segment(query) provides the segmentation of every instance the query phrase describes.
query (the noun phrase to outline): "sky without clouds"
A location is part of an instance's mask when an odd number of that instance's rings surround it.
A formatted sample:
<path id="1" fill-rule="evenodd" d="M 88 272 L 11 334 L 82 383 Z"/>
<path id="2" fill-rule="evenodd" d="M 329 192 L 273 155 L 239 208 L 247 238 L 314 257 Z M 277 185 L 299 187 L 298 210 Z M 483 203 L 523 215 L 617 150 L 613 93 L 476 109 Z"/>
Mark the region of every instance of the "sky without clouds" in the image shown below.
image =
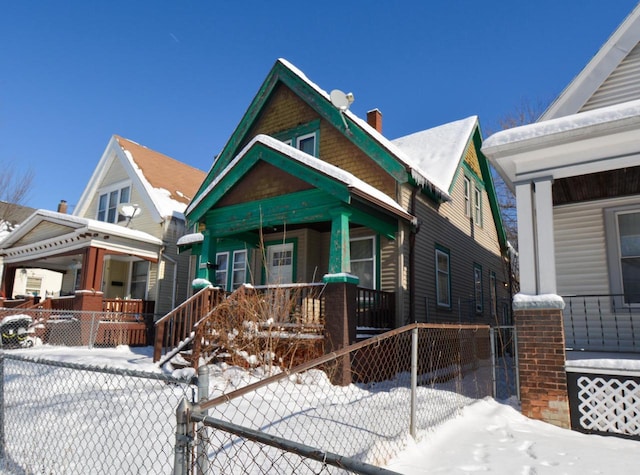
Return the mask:
<path id="1" fill-rule="evenodd" d="M 112 135 L 118 134 L 201 169 L 208 170 L 278 57 L 286 58 L 326 91 L 337 88 L 356 95 L 351 110 L 362 118 L 369 109 L 378 108 L 383 112 L 383 133 L 390 139 L 477 114 L 484 134 L 496 129 L 497 120 L 526 100 L 532 103 L 551 101 L 583 67 L 635 6 L 636 0 L 541 0 L 534 2 L 447 0 L 391 2 L 376 1 L 272 2 L 135 1 L 3 1 L 0 18 L 0 162 L 15 162 L 19 169 L 33 168 L 36 173 L 34 189 L 25 204 L 37 208 L 54 209 L 61 198 L 67 200 L 72 210 Z"/>

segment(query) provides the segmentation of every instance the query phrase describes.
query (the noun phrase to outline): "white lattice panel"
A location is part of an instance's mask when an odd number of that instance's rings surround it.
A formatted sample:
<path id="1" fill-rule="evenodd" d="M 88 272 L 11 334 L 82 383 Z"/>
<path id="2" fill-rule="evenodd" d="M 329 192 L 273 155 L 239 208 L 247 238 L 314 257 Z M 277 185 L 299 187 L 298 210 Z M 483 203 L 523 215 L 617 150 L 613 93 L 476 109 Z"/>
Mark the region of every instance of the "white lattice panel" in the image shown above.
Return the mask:
<path id="1" fill-rule="evenodd" d="M 580 425 L 583 429 L 632 435 L 640 435 L 640 384 L 633 380 L 623 380 L 614 378 L 606 379 L 599 377 L 580 376 L 577 381 L 580 418 Z"/>

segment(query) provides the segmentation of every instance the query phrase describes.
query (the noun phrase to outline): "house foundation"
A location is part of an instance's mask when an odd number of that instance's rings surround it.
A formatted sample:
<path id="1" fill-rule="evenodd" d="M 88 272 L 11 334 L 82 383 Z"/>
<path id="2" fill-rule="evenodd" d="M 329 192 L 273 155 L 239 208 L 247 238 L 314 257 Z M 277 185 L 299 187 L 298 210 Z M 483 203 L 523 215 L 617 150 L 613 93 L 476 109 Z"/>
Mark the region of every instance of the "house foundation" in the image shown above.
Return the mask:
<path id="1" fill-rule="evenodd" d="M 565 362 L 566 360 L 562 310 L 565 304 L 559 296 L 539 296 L 520 299 L 514 298 L 514 317 L 518 341 L 518 365 L 520 384 L 521 408 L 523 415 L 564 428 L 571 428 Z"/>

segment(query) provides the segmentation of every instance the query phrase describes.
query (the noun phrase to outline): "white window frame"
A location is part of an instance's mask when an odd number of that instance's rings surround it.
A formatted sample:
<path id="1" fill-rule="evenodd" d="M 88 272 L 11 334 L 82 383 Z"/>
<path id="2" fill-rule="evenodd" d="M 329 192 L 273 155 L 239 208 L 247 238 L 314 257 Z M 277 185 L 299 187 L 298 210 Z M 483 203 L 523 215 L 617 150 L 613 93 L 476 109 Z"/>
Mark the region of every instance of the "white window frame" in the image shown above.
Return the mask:
<path id="1" fill-rule="evenodd" d="M 298 150 L 302 150 L 301 147 L 301 142 L 310 138 L 313 138 L 313 151 L 312 156 L 317 157 L 317 132 L 313 132 L 309 133 L 298 136 L 295 139 L 296 147 Z"/>
<path id="2" fill-rule="evenodd" d="M 478 186 L 474 186 L 474 221 L 476 225 L 482 227 L 482 191 Z"/>
<path id="3" fill-rule="evenodd" d="M 371 257 L 355 259 L 350 255 L 350 264 L 352 270 L 353 268 L 353 264 L 363 262 L 372 262 L 372 289 L 376 290 L 377 288 L 378 275 L 377 262 L 377 238 L 374 234 L 369 236 L 367 236 L 350 238 L 350 243 L 358 241 L 371 241 Z"/>
<path id="4" fill-rule="evenodd" d="M 225 292 L 228 288 L 229 274 L 229 269 L 230 251 L 225 251 L 223 252 L 217 252 L 215 258 L 215 281 L 214 285 L 219 286 L 219 282 L 218 275 L 224 274 L 224 277 L 222 280 L 222 287 Z M 226 265 L 224 268 L 220 268 L 218 263 L 219 257 L 226 256 Z"/>
<path id="5" fill-rule="evenodd" d="M 104 188 L 100 189 L 97 194 L 98 196 L 96 207 L 96 220 L 116 224 L 126 218 L 118 213 L 117 206 L 122 203 L 131 201 L 132 187 L 130 182 L 120 182 Z M 113 193 L 117 193 L 115 207 L 113 215 L 113 220 L 109 220 L 110 209 L 112 208 L 110 205 L 110 198 Z M 128 196 L 126 201 L 122 201 L 122 191 L 128 188 Z M 101 201 L 104 196 L 106 200 L 106 206 L 103 210 L 101 207 Z M 102 220 L 100 216 L 102 211 L 104 215 Z"/>
<path id="6" fill-rule="evenodd" d="M 248 254 L 246 249 L 239 250 L 234 250 L 232 254 L 232 259 L 230 263 L 231 271 L 229 277 L 232 291 L 236 289 L 246 282 L 247 269 L 248 261 Z M 244 257 L 242 268 L 239 268 L 237 265 L 236 256 L 242 255 L 243 253 Z M 242 271 L 242 279 L 236 282 L 236 272 L 239 272 Z"/>
<path id="7" fill-rule="evenodd" d="M 640 302 L 634 303 L 627 303 L 624 297 L 624 283 L 622 271 L 622 255 L 621 242 L 619 233 L 618 216 L 625 214 L 640 214 L 640 203 L 638 204 L 604 209 L 605 223 L 605 232 L 607 256 L 609 275 L 610 293 L 616 295 L 612 300 L 616 308 L 640 308 Z"/>
<path id="8" fill-rule="evenodd" d="M 450 253 L 439 247 L 435 249 L 435 261 L 436 283 L 436 300 L 438 307 L 451 308 L 451 303 L 452 299 L 451 292 L 451 270 Z M 440 301 L 440 293 L 441 288 L 440 283 L 440 276 L 446 276 L 447 287 L 446 288 L 447 301 Z M 439 256 L 446 256 L 446 269 L 441 269 L 439 265 Z"/>
<path id="9" fill-rule="evenodd" d="M 463 178 L 464 207 L 465 217 L 471 217 L 471 180 L 465 174 Z"/>

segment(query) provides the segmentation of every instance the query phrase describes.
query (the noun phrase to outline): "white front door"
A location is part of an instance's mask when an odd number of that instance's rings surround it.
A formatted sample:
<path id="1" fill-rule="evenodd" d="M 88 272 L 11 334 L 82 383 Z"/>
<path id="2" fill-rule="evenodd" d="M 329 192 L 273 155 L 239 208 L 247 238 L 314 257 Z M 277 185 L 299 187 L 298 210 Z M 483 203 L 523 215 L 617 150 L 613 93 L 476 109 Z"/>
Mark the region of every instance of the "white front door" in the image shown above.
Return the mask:
<path id="1" fill-rule="evenodd" d="M 266 280 L 267 284 L 285 284 L 293 282 L 293 243 L 286 243 L 284 244 L 272 245 L 267 247 L 267 257 Z"/>

